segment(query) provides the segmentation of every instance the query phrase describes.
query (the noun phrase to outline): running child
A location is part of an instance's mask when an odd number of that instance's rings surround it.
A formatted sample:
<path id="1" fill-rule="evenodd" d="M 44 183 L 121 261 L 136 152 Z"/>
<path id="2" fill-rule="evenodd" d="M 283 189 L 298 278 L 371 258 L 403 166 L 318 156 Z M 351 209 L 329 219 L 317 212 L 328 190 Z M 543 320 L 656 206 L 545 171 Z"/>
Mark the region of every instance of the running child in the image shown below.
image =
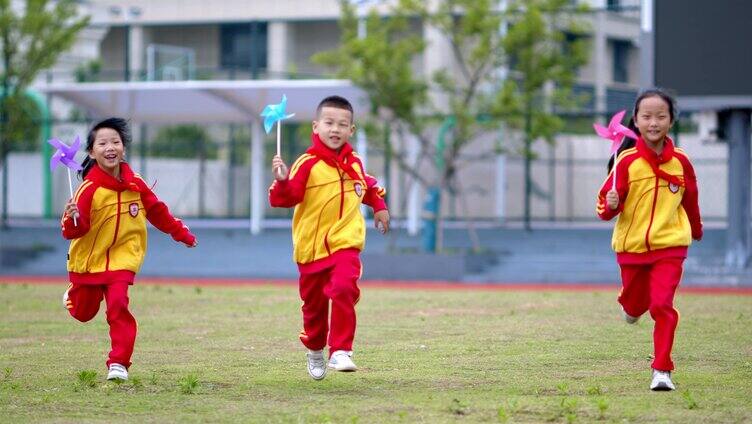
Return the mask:
<path id="1" fill-rule="evenodd" d="M 385 190 L 377 185 L 377 181 L 365 172 L 362 162 L 348 142 L 354 133 L 353 108 L 349 101 L 339 96 L 329 96 L 319 103 L 313 125 L 312 144 L 305 153 L 296 160 L 289 171 L 279 155 L 273 158 L 272 169 L 275 179 L 268 194 L 272 207 L 295 207 L 292 226 L 294 257 L 300 271 L 299 290 L 302 301 L 303 328 L 299 338 L 307 349 L 307 364 L 309 375 L 316 380 L 324 379 L 328 367 L 338 371 L 355 371 L 357 367 L 352 359 L 352 348 L 356 326 L 355 306 L 361 294 L 357 283 L 362 273 L 359 255 L 365 244 L 365 224 L 360 207 L 363 203 L 373 208 L 375 225 L 383 234 L 389 230 L 389 214 L 384 200 Z M 324 348 L 329 344 L 329 365 L 324 358 Z M 328 315 L 331 301 L 331 319 Z"/>
<path id="2" fill-rule="evenodd" d="M 622 307 L 625 320 L 629 323 L 635 323 L 647 310 L 655 322 L 653 334 L 654 354 L 650 390 L 675 390 L 671 376 L 674 365 L 671 355 L 679 315 L 673 304 L 674 296 L 681 279 L 684 263 L 691 240 L 700 240 L 703 234 L 702 223 L 699 209 L 697 181 L 693 167 L 686 153 L 675 145 L 668 134 L 677 116 L 673 98 L 661 90 L 651 89 L 640 94 L 635 103 L 633 111 L 634 130 L 639 139 L 626 141 L 619 149 L 616 162 L 616 189 L 612 190 L 613 164 L 609 164 L 609 174 L 599 192 L 597 200 L 597 215 L 607 221 L 618 215 L 611 242 L 620 267 L 623 286 L 618 300 Z"/>
<path id="3" fill-rule="evenodd" d="M 70 284 L 63 296 L 63 303 L 73 318 L 86 323 L 98 313 L 102 299 L 106 304 L 106 314 L 111 342 L 111 349 L 106 364 L 108 368 L 107 380 L 127 380 L 137 331 L 137 322 L 129 310 L 128 290 L 141 266 L 147 246 L 147 220 L 160 230 L 171 235 L 173 239 L 191 248 L 197 245 L 196 238 L 180 220 L 173 217 L 164 203 L 160 201 L 141 177 L 133 172 L 124 159 L 131 138 L 127 122 L 120 118 L 110 118 L 97 123 L 88 134 L 86 148 L 88 157 L 83 161 L 81 174 L 83 181 L 73 197 L 66 205 L 62 221 L 62 233 L 64 238 L 71 240 L 67 262 Z"/>

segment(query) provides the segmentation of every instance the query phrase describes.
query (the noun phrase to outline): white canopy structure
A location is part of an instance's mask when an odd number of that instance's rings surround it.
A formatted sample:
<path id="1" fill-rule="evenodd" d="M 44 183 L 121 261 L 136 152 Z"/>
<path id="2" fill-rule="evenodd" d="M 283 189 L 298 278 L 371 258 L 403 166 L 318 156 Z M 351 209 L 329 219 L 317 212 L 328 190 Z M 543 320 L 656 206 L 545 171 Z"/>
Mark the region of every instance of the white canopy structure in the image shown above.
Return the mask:
<path id="1" fill-rule="evenodd" d="M 265 105 L 280 102 L 283 94 L 288 96 L 287 110 L 295 113 L 298 120 L 313 120 L 316 106 L 323 97 L 336 94 L 347 98 L 357 107 L 364 106 L 367 99 L 365 93 L 347 80 L 318 80 L 253 80 L 231 81 L 165 81 L 143 82 L 79 83 L 63 83 L 37 87 L 41 91 L 71 101 L 95 116 L 124 116 L 140 123 L 230 123 L 257 120 Z"/>
<path id="2" fill-rule="evenodd" d="M 268 167 L 263 161 L 263 145 L 264 135 L 260 113 L 267 104 L 280 103 L 283 93 L 288 97 L 287 112 L 296 114 L 295 119 L 301 121 L 312 121 L 315 116 L 315 109 L 319 101 L 328 95 L 340 95 L 350 100 L 357 109 L 363 110 L 367 104 L 367 95 L 348 80 L 253 80 L 231 81 L 166 81 L 144 82 L 78 83 L 61 83 L 35 87 L 41 92 L 70 101 L 96 117 L 121 116 L 129 119 L 136 123 L 251 123 L 251 181 L 250 230 L 255 234 L 261 231 L 267 188 L 263 186 L 263 173 Z"/>

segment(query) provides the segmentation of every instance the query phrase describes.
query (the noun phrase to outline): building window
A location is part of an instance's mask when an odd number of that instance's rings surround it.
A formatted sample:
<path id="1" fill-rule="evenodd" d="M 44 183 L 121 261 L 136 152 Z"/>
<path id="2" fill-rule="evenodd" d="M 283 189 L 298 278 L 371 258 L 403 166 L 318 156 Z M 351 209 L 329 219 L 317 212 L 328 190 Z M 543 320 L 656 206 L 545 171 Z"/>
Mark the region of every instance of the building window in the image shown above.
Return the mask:
<path id="1" fill-rule="evenodd" d="M 618 11 L 617 12 L 621 10 L 622 5 L 620 0 L 607 0 L 607 10 L 616 11 Z"/>
<path id="2" fill-rule="evenodd" d="M 612 78 L 614 82 L 626 83 L 629 82 L 629 74 L 628 70 L 629 64 L 629 54 L 631 47 L 631 43 L 626 41 L 619 40 L 615 40 L 612 42 L 613 48 L 613 63 Z"/>
<path id="3" fill-rule="evenodd" d="M 267 22 L 251 22 L 250 23 L 224 24 L 221 27 L 221 65 L 224 69 L 250 71 L 256 77 L 260 71 L 267 69 Z"/>
<path id="4" fill-rule="evenodd" d="M 577 43 L 583 43 L 587 41 L 587 36 L 583 34 L 579 34 L 566 31 L 562 34 L 564 35 L 562 45 L 562 49 L 565 55 L 571 55 L 573 46 Z M 579 75 L 579 69 L 576 70 L 577 75 Z"/>

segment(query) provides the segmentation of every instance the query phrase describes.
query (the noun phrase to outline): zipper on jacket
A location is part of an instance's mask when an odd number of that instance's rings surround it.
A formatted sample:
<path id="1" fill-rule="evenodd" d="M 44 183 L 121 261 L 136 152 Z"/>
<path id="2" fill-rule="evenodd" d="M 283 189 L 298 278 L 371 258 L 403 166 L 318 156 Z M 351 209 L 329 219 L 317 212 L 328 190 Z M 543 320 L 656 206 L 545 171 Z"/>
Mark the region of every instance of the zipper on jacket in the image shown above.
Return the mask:
<path id="1" fill-rule="evenodd" d="M 326 234 L 324 240 L 324 245 L 327 252 L 327 255 L 331 255 L 331 251 L 328 242 L 328 234 Z"/>
<path id="2" fill-rule="evenodd" d="M 341 191 L 340 196 L 340 204 L 339 215 L 339 219 L 341 219 L 343 215 L 344 203 L 344 197 L 345 193 L 344 186 L 344 179 L 343 174 L 340 173 L 340 187 Z M 338 172 L 339 174 L 339 169 Z"/>
<path id="3" fill-rule="evenodd" d="M 344 203 L 344 193 L 345 195 L 344 186 L 344 178 L 342 173 L 337 169 L 340 179 L 340 200 L 339 215 L 339 219 L 341 219 L 343 215 Z M 328 242 L 328 230 L 324 238 L 324 245 L 328 255 L 331 255 L 331 251 Z"/>
<path id="4" fill-rule="evenodd" d="M 117 192 L 117 197 L 116 220 L 114 233 L 113 240 L 110 246 L 107 250 L 106 255 L 106 265 L 105 270 L 109 272 L 110 254 L 110 249 L 116 244 L 118 234 L 121 211 L 121 192 Z"/>
<path id="5" fill-rule="evenodd" d="M 655 184 L 653 202 L 651 211 L 650 220 L 646 233 L 645 238 L 645 242 L 647 251 L 651 251 L 650 241 L 649 240 L 650 232 L 653 223 L 657 201 L 658 192 L 659 188 L 659 178 L 657 174 L 655 177 Z"/>

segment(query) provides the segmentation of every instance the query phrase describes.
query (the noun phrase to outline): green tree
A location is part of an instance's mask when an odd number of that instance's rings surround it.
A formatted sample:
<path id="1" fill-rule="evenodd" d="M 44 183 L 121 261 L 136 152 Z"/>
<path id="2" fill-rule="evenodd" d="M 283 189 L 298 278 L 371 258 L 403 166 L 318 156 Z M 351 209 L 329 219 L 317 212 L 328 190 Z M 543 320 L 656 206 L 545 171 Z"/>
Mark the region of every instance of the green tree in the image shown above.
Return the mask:
<path id="1" fill-rule="evenodd" d="M 160 129 L 149 144 L 149 155 L 155 157 L 189 158 L 192 159 L 217 159 L 218 146 L 216 142 L 212 140 L 209 134 L 204 127 L 197 125 L 191 124 L 189 125 L 179 125 L 164 127 Z"/>
<path id="2" fill-rule="evenodd" d="M 76 82 L 87 82 L 98 81 L 100 77 L 100 73 L 102 68 L 102 63 L 100 59 L 96 59 L 83 63 L 79 64 L 74 70 L 74 74 Z"/>
<path id="3" fill-rule="evenodd" d="M 205 212 L 206 159 L 218 159 L 218 145 L 210 136 L 204 127 L 194 124 L 190 125 L 179 125 L 164 127 L 159 130 L 149 146 L 150 156 L 194 159 L 199 159 L 199 173 L 198 177 L 199 195 L 199 216 L 204 216 Z"/>
<path id="4" fill-rule="evenodd" d="M 37 104 L 33 99 L 25 95 L 14 95 L 0 101 L 7 111 L 13 111 L 5 115 L 6 119 L 5 131 L 6 147 L 8 153 L 12 151 L 25 152 L 38 150 L 41 131 L 40 119 L 41 113 Z"/>
<path id="5" fill-rule="evenodd" d="M 525 229 L 530 229 L 532 181 L 531 174 L 531 162 L 534 158 L 533 143 L 540 138 L 552 144 L 555 136 L 564 126 L 564 121 L 554 112 L 574 107 L 581 100 L 572 95 L 572 87 L 576 80 L 578 68 L 588 61 L 587 43 L 582 35 L 586 29 L 583 23 L 579 21 L 578 15 L 586 10 L 582 7 L 571 10 L 569 0 L 517 0 L 509 4 L 510 25 L 502 44 L 507 55 L 510 77 L 505 80 L 495 104 L 497 114 L 504 117 L 510 128 L 521 130 L 523 134 L 524 182 L 525 187 L 524 208 Z"/>
<path id="6" fill-rule="evenodd" d="M 247 125 L 232 125 L 228 140 L 229 146 L 229 160 L 230 166 L 247 166 L 250 162 L 250 130 Z"/>
<path id="7" fill-rule="evenodd" d="M 40 71 L 53 66 L 60 54 L 68 50 L 74 44 L 77 34 L 89 23 L 89 18 L 78 16 L 78 2 L 73 0 L 27 0 L 20 9 L 12 0 L 0 0 L 0 48 L 2 48 L 2 69 L 0 95 L 0 166 L 3 170 L 1 228 L 7 227 L 7 155 L 12 147 L 29 142 L 29 116 L 38 116 L 38 110 L 34 115 L 24 94 L 25 89 L 32 83 Z M 16 114 L 19 110 L 29 112 L 29 115 L 22 116 L 16 119 Z"/>
<path id="8" fill-rule="evenodd" d="M 440 194 L 444 191 L 453 196 L 463 196 L 457 172 L 472 161 L 494 153 L 474 151 L 471 155 L 464 154 L 471 143 L 497 130 L 505 121 L 514 127 L 527 111 L 519 107 L 521 92 L 554 105 L 563 101 L 573 81 L 577 67 L 586 62 L 580 40 L 563 45 L 563 29 L 573 33 L 579 33 L 577 15 L 564 13 L 569 2 L 562 0 L 535 0 L 511 3 L 506 10 L 500 11 L 496 0 L 444 0 L 433 2 L 400 0 L 385 19 L 372 10 L 367 16 L 365 35 L 358 33 L 358 18 L 353 7 L 343 0 L 340 24 L 342 35 L 340 48 L 316 55 L 314 61 L 335 68 L 339 77 L 349 79 L 366 91 L 370 99 L 372 140 L 384 140 L 384 149 L 400 168 L 412 176 L 433 196 L 435 227 L 441 228 L 442 216 Z M 425 51 L 426 41 L 409 26 L 414 18 L 446 37 L 454 65 L 426 76 L 413 71 L 413 61 Z M 379 131 L 414 137 L 419 143 L 418 163 L 409 163 L 405 150 L 394 145 L 393 137 L 374 134 Z M 529 132 L 532 141 L 545 122 L 558 123 L 551 111 L 537 110 Z M 531 72 L 530 81 L 520 86 L 514 84 L 520 76 L 518 71 Z M 532 48 L 522 51 L 521 33 L 541 40 L 527 40 Z M 538 88 L 537 80 L 551 83 L 553 89 L 544 92 Z M 441 250 L 441 232 L 437 231 L 439 239 L 435 245 L 423 244 L 428 249 Z M 502 71 L 506 66 L 517 79 L 507 79 Z M 530 16 L 542 18 L 549 26 L 544 25 Z M 537 64 L 545 69 L 534 69 L 528 64 Z M 503 25 L 509 25 L 509 32 L 502 31 Z M 434 4 L 430 9 L 425 3 Z"/>

